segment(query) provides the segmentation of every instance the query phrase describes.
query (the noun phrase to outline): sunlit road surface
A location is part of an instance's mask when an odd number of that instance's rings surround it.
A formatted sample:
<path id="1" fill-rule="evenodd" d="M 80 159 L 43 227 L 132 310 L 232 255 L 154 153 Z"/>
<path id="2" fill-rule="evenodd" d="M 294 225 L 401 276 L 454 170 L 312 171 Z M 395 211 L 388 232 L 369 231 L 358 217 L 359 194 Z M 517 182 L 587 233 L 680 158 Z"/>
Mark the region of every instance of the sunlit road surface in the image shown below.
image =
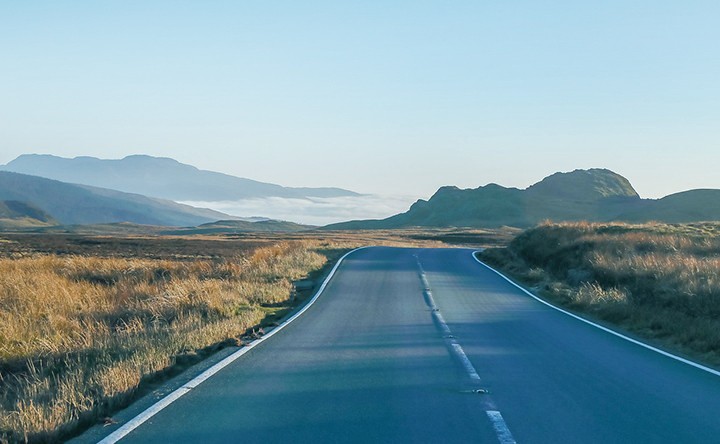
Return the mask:
<path id="1" fill-rule="evenodd" d="M 378 247 L 358 251 L 348 256 L 318 301 L 301 317 L 129 433 L 121 442 L 196 442 L 289 443 L 362 442 L 613 443 L 669 443 L 720 442 L 720 378 L 627 341 L 572 318 L 534 300 L 474 260 L 469 249 L 407 249 Z"/>

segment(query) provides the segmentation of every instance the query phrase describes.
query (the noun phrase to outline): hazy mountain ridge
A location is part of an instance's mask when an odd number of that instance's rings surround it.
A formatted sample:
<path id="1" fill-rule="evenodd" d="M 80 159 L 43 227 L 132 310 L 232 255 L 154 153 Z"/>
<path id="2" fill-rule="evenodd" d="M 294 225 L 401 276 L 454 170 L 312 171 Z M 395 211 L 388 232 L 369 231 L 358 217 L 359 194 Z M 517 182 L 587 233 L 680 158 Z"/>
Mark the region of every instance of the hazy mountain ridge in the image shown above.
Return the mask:
<path id="1" fill-rule="evenodd" d="M 693 222 L 711 220 L 720 220 L 720 190 L 695 190 L 674 194 L 658 200 L 641 198 L 626 178 L 606 169 L 592 169 L 554 174 L 523 190 L 491 184 L 474 189 L 460 189 L 450 186 L 441 188 L 427 201 L 421 199 L 412 205 L 408 211 L 382 220 L 354 221 L 329 225 L 327 229 L 377 229 L 411 227 L 466 227 L 491 228 L 503 226 L 530 227 L 544 220 L 563 221 L 578 221 L 582 220 L 602 222 L 612 221 L 645 222 L 653 220 L 664 222 Z"/>
<path id="2" fill-rule="evenodd" d="M 294 198 L 356 196 L 354 192 L 338 188 L 291 188 L 211 171 L 201 170 L 193 166 L 181 163 L 173 159 L 143 155 L 133 155 L 120 159 L 102 159 L 86 156 L 67 158 L 50 155 L 24 154 L 0 168 L 2 170 L 43 177 L 66 182 L 93 186 L 177 201 L 220 201 L 264 197 L 277 197 Z"/>
<path id="3" fill-rule="evenodd" d="M 224 219 L 233 218 L 221 212 L 191 207 L 166 200 L 149 198 L 145 196 L 89 186 L 70 184 L 40 177 L 10 172 L 0 171 L 0 200 L 6 200 L 22 202 L 28 206 L 36 207 L 49 214 L 61 224 L 93 224 L 123 222 L 128 222 L 145 225 L 192 226 Z"/>

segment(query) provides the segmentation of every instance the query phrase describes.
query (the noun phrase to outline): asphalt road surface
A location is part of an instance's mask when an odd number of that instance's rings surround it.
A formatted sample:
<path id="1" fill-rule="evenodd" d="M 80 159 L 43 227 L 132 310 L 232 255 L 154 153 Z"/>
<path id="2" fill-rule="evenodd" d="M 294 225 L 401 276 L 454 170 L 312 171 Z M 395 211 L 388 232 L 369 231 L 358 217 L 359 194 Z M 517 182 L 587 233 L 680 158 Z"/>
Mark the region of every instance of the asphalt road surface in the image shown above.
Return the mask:
<path id="1" fill-rule="evenodd" d="M 565 315 L 534 300 L 474 260 L 469 249 L 408 249 L 379 247 L 360 250 L 348 256 L 318 301 L 298 319 L 129 433 L 121 442 L 163 442 L 322 443 L 360 442 L 615 443 L 671 443 L 720 442 L 720 378 L 624 340 Z"/>

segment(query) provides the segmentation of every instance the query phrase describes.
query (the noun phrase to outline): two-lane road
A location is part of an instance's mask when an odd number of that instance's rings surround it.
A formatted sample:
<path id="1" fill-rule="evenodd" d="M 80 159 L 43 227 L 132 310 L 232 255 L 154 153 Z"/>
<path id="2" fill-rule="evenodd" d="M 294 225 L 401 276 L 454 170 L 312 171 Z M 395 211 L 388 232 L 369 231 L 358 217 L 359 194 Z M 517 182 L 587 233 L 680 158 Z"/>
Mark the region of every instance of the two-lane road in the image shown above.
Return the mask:
<path id="1" fill-rule="evenodd" d="M 498 419 L 519 443 L 596 442 L 720 442 L 720 378 L 631 343 L 572 318 L 534 300 L 474 260 L 469 249 L 407 249 L 378 247 L 361 250 L 348 256 L 318 301 L 301 317 L 128 434 L 121 442 L 496 442 L 511 439 L 498 428 Z M 429 286 L 437 317 L 428 304 L 421 268 Z M 480 379 L 469 378 L 468 363 Z M 472 393 L 477 388 L 488 389 L 488 394 Z"/>

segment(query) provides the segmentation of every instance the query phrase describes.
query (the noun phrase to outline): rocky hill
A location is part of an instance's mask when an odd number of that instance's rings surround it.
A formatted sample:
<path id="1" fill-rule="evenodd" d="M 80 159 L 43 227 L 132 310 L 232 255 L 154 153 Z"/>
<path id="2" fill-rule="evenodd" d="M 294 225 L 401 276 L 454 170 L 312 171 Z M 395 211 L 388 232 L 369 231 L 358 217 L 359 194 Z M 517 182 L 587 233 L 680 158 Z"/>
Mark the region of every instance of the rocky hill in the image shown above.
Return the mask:
<path id="1" fill-rule="evenodd" d="M 645 222 L 653 220 L 665 222 L 686 222 L 720 220 L 720 190 L 694 190 L 676 194 L 658 200 L 642 199 L 626 178 L 606 169 L 592 169 L 554 174 L 523 190 L 491 184 L 474 189 L 459 189 L 455 187 L 442 187 L 427 201 L 418 199 L 407 212 L 381 220 L 354 221 L 330 225 L 326 229 L 382 229 L 412 227 L 465 227 L 488 228 L 510 226 L 523 228 L 532 226 L 544 220 L 563 221 L 614 221 Z"/>

